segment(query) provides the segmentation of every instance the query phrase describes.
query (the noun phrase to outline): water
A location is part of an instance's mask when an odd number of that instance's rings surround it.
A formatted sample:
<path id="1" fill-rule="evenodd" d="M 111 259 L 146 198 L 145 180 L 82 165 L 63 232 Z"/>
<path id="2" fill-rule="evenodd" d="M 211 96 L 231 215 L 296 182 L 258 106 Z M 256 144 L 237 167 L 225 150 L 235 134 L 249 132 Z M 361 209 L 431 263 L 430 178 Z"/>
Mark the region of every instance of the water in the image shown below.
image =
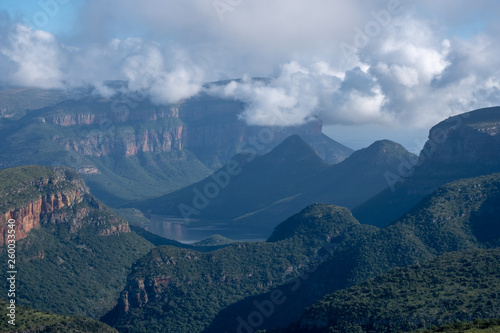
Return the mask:
<path id="1" fill-rule="evenodd" d="M 258 233 L 247 228 L 238 228 L 233 225 L 216 221 L 200 220 L 191 221 L 187 224 L 184 219 L 158 215 L 152 215 L 150 219 L 150 224 L 144 228 L 150 232 L 156 234 L 165 238 L 175 240 L 187 244 L 193 243 L 207 238 L 213 235 L 218 234 L 233 240 L 242 241 L 262 241 L 268 238 L 270 234 L 269 232 Z"/>

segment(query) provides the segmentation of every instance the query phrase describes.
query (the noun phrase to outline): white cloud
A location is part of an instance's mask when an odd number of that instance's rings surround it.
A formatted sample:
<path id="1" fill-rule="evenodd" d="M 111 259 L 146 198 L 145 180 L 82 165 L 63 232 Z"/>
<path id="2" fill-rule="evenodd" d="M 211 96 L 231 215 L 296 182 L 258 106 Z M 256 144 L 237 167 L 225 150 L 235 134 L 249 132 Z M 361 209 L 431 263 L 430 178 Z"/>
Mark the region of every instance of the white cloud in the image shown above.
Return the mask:
<path id="1" fill-rule="evenodd" d="M 18 23 L 9 34 L 7 45 L 1 45 L 1 53 L 7 57 L 16 64 L 16 68 L 10 78 L 12 84 L 23 86 L 49 88 L 61 88 L 63 75 L 60 68 L 64 60 L 60 45 L 52 34 L 39 30 L 34 30 Z"/>
<path id="2" fill-rule="evenodd" d="M 150 0 L 146 5 L 133 0 L 90 0 L 82 7 L 78 34 L 62 43 L 49 33 L 30 29 L 21 25 L 9 30 L 7 38 L 0 36 L 0 47 L 3 57 L 15 65 L 15 71 L 0 64 L 0 71 L 9 83 L 45 87 L 75 86 L 93 83 L 97 92 L 108 97 L 114 92 L 102 82 L 111 79 L 129 80 L 129 90 L 147 92 L 156 103 L 171 103 L 198 94 L 204 81 L 243 77 L 269 77 L 271 82 L 245 80 L 207 89 L 209 94 L 242 100 L 248 104 L 242 116 L 248 123 L 263 125 L 272 124 L 295 125 L 319 116 L 327 124 L 351 125 L 376 123 L 391 126 L 427 127 L 448 116 L 476 108 L 500 104 L 499 79 L 500 69 L 498 33 L 500 29 L 494 18 L 488 18 L 500 5 L 490 0 L 480 0 L 473 4 L 464 0 L 456 0 L 453 7 L 429 0 L 414 2 L 402 0 L 400 13 L 391 15 L 389 21 L 349 58 L 343 57 L 341 42 L 353 43 L 357 31 L 363 30 L 376 20 L 372 13 L 387 9 L 389 1 L 285 0 L 224 1 L 231 6 L 221 21 L 212 1 Z M 484 27 L 483 31 L 471 33 L 468 27 L 477 23 Z"/>

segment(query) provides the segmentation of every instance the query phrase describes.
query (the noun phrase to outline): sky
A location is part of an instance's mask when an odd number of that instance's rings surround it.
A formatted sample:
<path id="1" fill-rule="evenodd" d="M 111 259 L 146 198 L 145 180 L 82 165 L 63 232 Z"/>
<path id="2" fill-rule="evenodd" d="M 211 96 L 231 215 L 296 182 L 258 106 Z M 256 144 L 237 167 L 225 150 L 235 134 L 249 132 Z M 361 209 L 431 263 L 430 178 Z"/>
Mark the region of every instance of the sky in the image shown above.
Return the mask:
<path id="1" fill-rule="evenodd" d="M 250 125 L 283 126 L 299 125 L 317 117 L 323 121 L 326 134 L 356 150 L 378 139 L 392 139 L 414 152 L 422 146 L 431 126 L 451 116 L 475 109 L 500 105 L 500 24 L 497 16 L 500 11 L 500 2 L 491 0 L 466 1 L 394 0 L 108 0 L 3 0 L 0 4 L 0 80 L 3 85 L 13 86 L 67 89 L 83 86 L 92 86 L 97 94 L 110 97 L 116 92 L 102 83 L 108 80 L 128 80 L 130 91 L 146 92 L 157 104 L 174 103 L 202 92 L 243 101 L 247 106 L 241 117 Z M 205 85 L 203 83 L 242 78 L 223 85 Z M 252 80 L 256 77 L 270 78 L 267 82 Z"/>

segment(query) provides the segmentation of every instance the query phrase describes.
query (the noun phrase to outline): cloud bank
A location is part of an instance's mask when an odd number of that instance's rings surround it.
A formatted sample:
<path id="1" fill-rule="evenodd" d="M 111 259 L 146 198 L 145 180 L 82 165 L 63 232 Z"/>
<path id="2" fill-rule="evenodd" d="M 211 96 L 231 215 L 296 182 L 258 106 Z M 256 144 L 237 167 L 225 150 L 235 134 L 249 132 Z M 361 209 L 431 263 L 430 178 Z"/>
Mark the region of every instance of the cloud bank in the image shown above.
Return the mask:
<path id="1" fill-rule="evenodd" d="M 500 5 L 492 0 L 472 3 L 458 0 L 451 9 L 435 1 L 422 0 L 417 3 L 407 0 L 371 1 L 312 0 L 308 2 L 297 0 L 232 0 L 198 1 L 150 0 L 144 3 L 132 0 L 88 1 L 82 7 L 71 36 L 60 38 L 26 21 L 14 19 L 4 14 L 0 16 L 0 72 L 4 84 L 46 88 L 68 88 L 91 84 L 100 95 L 109 96 L 115 92 L 102 83 L 107 80 L 128 80 L 130 91 L 146 92 L 156 104 L 174 103 L 203 91 L 212 95 L 244 101 L 247 107 L 241 117 L 253 125 L 297 125 L 319 117 L 326 124 L 356 125 L 375 124 L 391 127 L 403 125 L 416 128 L 427 127 L 448 116 L 478 108 L 500 104 L 500 59 L 496 56 L 500 47 L 497 36 L 500 28 L 492 14 Z M 222 85 L 202 86 L 205 82 L 241 77 L 245 79 Z M 268 77 L 267 81 L 248 79 L 252 77 Z"/>

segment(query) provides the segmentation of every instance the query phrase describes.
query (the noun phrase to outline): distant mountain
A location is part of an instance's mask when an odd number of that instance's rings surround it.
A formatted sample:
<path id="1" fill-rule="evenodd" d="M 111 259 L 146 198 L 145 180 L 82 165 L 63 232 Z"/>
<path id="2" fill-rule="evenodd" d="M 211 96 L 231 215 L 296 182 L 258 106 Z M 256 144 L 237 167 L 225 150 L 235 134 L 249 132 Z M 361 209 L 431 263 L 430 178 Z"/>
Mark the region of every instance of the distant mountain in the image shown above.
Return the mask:
<path id="1" fill-rule="evenodd" d="M 0 141 L 0 169 L 30 164 L 50 166 L 69 166 L 81 174 L 96 196 L 108 204 L 118 206 L 126 201 L 137 200 L 158 196 L 198 181 L 229 161 L 237 152 L 246 151 L 262 154 L 268 152 L 289 135 L 300 134 L 313 145 L 321 157 L 335 164 L 348 156 L 353 151 L 322 134 L 322 122 L 317 120 L 299 127 L 277 128 L 247 126 L 238 116 L 246 106 L 241 102 L 217 98 L 202 94 L 175 104 L 164 106 L 155 105 L 143 96 L 117 94 L 111 98 L 101 98 L 83 90 L 73 95 L 59 91 L 29 90 L 0 90 L 0 127 L 2 134 Z M 111 82 L 116 85 L 126 85 L 126 82 Z"/>
<path id="2" fill-rule="evenodd" d="M 410 160 L 401 161 L 398 172 L 387 172 L 386 176 L 391 187 L 354 209 L 353 214 L 363 223 L 368 223 L 380 226 L 385 226 L 396 220 L 426 196 L 431 193 L 441 185 L 459 179 L 480 176 L 500 171 L 500 107 L 494 107 L 465 113 L 448 119 L 435 126 L 430 130 L 429 139 L 420 154 L 419 160 L 415 163 Z"/>
<path id="3" fill-rule="evenodd" d="M 264 234 L 269 233 L 279 220 L 283 220 L 292 213 L 297 213 L 301 208 L 317 202 L 323 202 L 351 208 L 373 196 L 385 188 L 387 184 L 384 173 L 388 171 L 396 172 L 402 160 L 417 158 L 398 144 L 387 140 L 377 142 L 369 147 L 356 152 L 345 160 L 335 165 L 327 165 L 303 139 L 296 135 L 288 138 L 270 152 L 262 156 L 246 155 L 239 155 L 229 164 L 205 179 L 190 186 L 138 205 L 140 209 L 157 214 L 183 218 L 215 220 L 231 223 L 239 227 L 250 227 Z"/>
<path id="4" fill-rule="evenodd" d="M 72 98 L 72 94 L 61 90 L 48 90 L 36 88 L 12 88 L 10 89 L 0 89 L 0 118 L 19 119 L 21 118 L 31 111 L 58 104 L 64 100 Z"/>
<path id="5" fill-rule="evenodd" d="M 17 287 L 16 302 L 36 309 L 60 314 L 86 316 L 96 319 L 113 307 L 131 266 L 138 259 L 150 251 L 153 245 L 130 230 L 128 223 L 116 215 L 91 195 L 81 177 L 74 171 L 68 168 L 49 168 L 38 166 L 27 166 L 0 170 L 0 250 L 0 254 L 6 257 L 6 244 L 9 233 L 6 221 L 15 219 L 16 250 Z M 1 270 L 0 278 L 5 281 L 6 277 L 6 270 Z"/>
<path id="6" fill-rule="evenodd" d="M 443 255 L 431 261 L 417 265 L 395 270 L 371 280 L 325 297 L 307 310 L 298 323 L 289 327 L 282 332 L 387 332 L 405 332 L 453 323 L 457 321 L 471 321 L 475 319 L 500 318 L 500 300 L 497 295 L 500 288 L 500 249 L 455 252 Z"/>

